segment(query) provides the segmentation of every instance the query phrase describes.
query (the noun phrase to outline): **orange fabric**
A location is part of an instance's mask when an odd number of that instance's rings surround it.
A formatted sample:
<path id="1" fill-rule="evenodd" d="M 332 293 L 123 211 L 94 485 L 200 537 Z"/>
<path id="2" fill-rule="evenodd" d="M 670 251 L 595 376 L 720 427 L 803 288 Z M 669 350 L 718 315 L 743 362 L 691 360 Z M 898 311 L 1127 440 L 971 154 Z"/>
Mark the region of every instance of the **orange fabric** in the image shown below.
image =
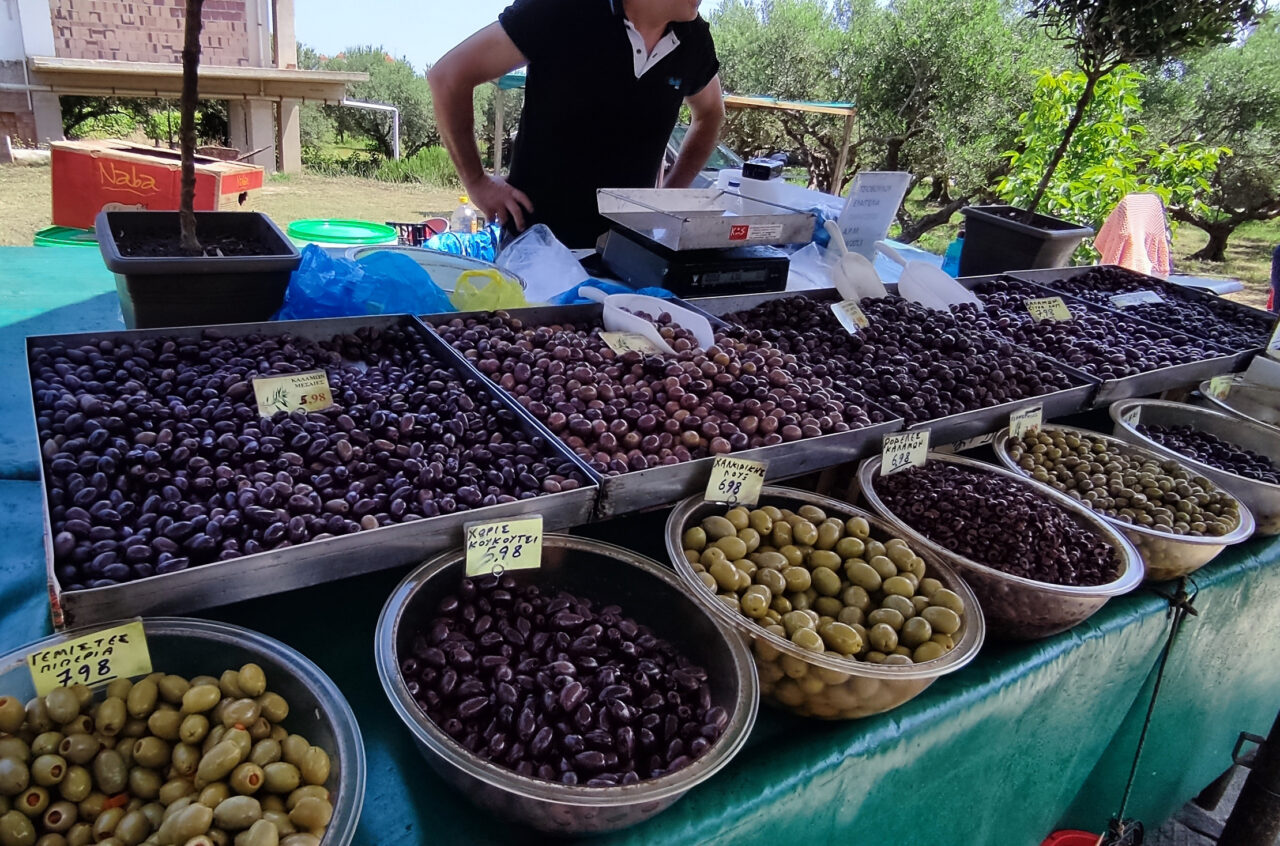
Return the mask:
<path id="1" fill-rule="evenodd" d="M 1171 271 L 1167 224 L 1164 207 L 1158 195 L 1150 193 L 1134 193 L 1123 198 L 1100 229 L 1094 242 L 1104 264 L 1117 264 L 1137 272 L 1166 278 Z"/>

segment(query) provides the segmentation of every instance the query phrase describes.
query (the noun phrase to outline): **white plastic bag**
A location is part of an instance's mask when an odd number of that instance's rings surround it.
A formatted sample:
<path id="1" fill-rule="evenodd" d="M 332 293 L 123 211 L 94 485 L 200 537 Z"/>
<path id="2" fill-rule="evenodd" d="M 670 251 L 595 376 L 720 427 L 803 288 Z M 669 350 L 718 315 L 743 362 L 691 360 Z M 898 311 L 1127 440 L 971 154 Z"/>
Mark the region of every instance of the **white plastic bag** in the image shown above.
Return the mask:
<path id="1" fill-rule="evenodd" d="M 557 240 L 547 226 L 537 223 L 501 249 L 496 260 L 497 265 L 519 276 L 526 284 L 525 296 L 530 303 L 542 303 L 567 290 L 573 288 L 590 277 L 566 246 Z"/>
<path id="2" fill-rule="evenodd" d="M 835 287 L 831 275 L 833 263 L 829 253 L 812 242 L 791 255 L 786 291 L 791 292 Z"/>

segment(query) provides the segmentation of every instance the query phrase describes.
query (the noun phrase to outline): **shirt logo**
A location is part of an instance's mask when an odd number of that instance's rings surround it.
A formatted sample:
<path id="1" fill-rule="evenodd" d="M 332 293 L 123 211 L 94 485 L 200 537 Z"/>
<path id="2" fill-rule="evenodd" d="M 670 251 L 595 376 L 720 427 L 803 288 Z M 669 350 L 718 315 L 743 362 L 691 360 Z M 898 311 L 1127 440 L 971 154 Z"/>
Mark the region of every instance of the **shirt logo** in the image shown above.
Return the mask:
<path id="1" fill-rule="evenodd" d="M 677 90 L 681 88 L 682 84 L 682 79 L 678 77 L 668 77 L 667 84 L 671 87 Z"/>

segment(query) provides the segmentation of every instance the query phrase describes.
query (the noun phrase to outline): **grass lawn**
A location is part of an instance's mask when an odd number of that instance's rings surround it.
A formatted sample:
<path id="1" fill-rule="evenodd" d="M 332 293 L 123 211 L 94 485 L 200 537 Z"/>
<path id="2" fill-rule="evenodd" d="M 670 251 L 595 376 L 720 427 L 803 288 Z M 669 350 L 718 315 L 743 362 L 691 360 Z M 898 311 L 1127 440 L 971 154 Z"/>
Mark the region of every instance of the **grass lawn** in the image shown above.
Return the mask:
<path id="1" fill-rule="evenodd" d="M 290 222 L 303 218 L 348 218 L 377 221 L 414 221 L 441 214 L 447 217 L 457 205 L 458 191 L 411 184 L 398 184 L 346 177 L 325 177 L 305 174 L 276 175 L 267 180 L 263 188 L 252 195 L 247 207 L 266 213 L 283 228 Z M 0 165 L 0 246 L 30 246 L 35 233 L 51 224 L 51 170 L 47 163 Z"/>

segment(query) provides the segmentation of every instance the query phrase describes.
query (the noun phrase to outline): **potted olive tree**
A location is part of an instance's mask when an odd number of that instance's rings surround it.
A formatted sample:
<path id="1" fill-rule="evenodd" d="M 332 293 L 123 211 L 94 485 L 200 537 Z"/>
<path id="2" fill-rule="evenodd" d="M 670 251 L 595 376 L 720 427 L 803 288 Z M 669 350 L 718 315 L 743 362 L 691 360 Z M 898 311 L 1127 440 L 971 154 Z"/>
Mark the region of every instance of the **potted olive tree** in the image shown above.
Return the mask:
<path id="1" fill-rule="evenodd" d="M 976 275 L 1016 269 L 1065 265 L 1081 240 L 1094 232 L 1091 228 L 1036 213 L 1057 168 L 1070 147 L 1072 136 L 1085 118 L 1098 81 L 1121 65 L 1151 60 L 1167 60 L 1213 43 L 1231 40 L 1261 12 L 1256 0 L 1032 0 L 1028 14 L 1039 21 L 1053 37 L 1068 45 L 1086 82 L 1062 137 L 1025 209 L 1007 205 L 977 206 L 961 209 L 966 218 L 965 243 L 959 270 L 964 275 Z"/>
<path id="2" fill-rule="evenodd" d="M 301 259 L 297 249 L 268 217 L 258 212 L 226 211 L 195 211 L 195 160 L 201 21 L 204 0 L 185 0 L 185 15 L 180 134 L 181 181 L 179 211 L 102 211 L 95 220 L 96 233 L 106 266 L 115 273 L 125 326 L 132 328 L 259 321 L 268 319 L 280 308 L 290 275 Z"/>

